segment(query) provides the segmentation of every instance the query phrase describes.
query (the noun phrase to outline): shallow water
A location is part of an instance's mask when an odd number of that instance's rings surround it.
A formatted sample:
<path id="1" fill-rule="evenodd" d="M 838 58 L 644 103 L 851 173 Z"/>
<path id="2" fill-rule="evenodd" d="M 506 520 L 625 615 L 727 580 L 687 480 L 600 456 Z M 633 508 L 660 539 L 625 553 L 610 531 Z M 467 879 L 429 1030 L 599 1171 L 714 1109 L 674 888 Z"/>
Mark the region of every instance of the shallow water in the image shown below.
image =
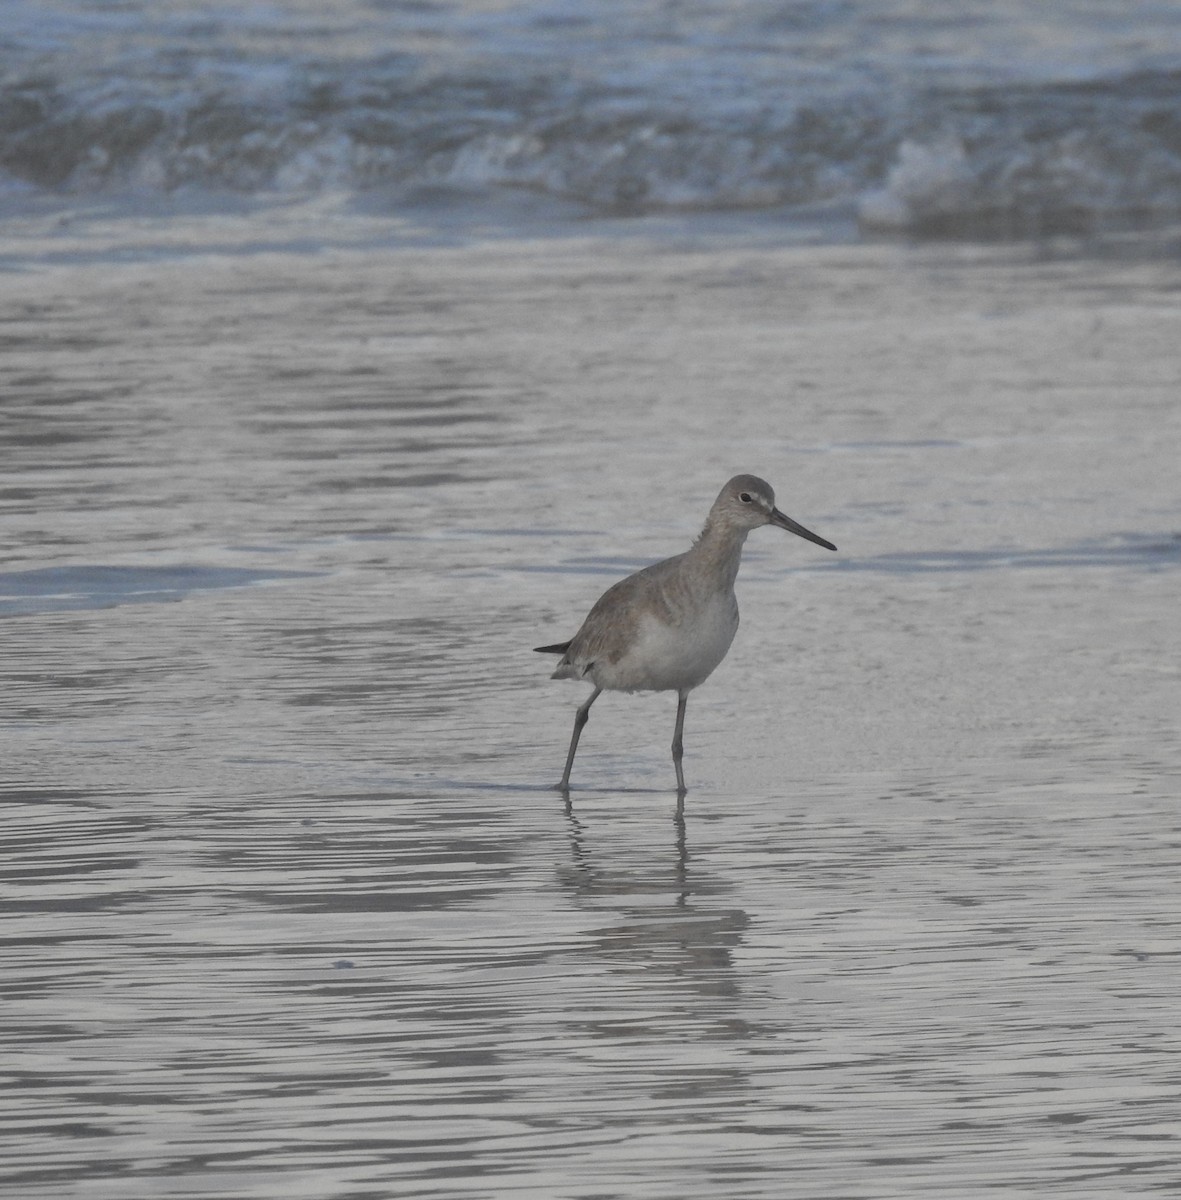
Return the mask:
<path id="1" fill-rule="evenodd" d="M 1176 593 L 1180 565 L 1174 251 L 795 244 L 772 224 L 574 226 L 545 236 L 321 239 L 294 214 L 285 230 L 227 216 L 106 227 L 97 219 L 12 237 L 0 325 L 5 432 L 0 610 L 6 635 L 3 792 L 3 1194 L 15 1196 L 910 1196 L 1167 1194 L 1181 1186 L 1176 1103 L 1179 783 Z M 752 535 L 739 585 L 744 624 L 729 659 L 689 703 L 684 811 L 670 791 L 671 698 L 604 696 L 584 737 L 569 804 L 553 792 L 580 689 L 553 682 L 530 646 L 567 637 L 607 582 L 689 542 L 721 482 L 737 469 L 767 476 L 784 510 L 840 546 L 836 556 L 768 530 Z"/>

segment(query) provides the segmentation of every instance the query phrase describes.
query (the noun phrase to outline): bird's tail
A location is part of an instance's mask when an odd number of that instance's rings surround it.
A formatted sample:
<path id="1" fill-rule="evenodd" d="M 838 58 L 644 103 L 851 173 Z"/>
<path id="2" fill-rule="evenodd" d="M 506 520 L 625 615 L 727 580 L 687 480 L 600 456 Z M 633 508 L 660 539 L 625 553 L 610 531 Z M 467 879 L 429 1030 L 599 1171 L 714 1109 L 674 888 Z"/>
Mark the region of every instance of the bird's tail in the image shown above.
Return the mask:
<path id="1" fill-rule="evenodd" d="M 572 640 L 564 643 L 534 648 L 534 652 L 564 655 L 571 645 Z"/>

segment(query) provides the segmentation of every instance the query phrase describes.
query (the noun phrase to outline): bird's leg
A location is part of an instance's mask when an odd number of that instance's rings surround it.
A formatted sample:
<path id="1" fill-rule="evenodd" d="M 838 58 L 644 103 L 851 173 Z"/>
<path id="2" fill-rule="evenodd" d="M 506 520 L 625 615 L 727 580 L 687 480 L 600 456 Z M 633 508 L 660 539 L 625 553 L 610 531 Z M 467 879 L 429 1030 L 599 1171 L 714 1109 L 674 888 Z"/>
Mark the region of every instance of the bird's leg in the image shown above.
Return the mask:
<path id="1" fill-rule="evenodd" d="M 679 691 L 678 696 L 678 703 L 672 748 L 672 753 L 677 779 L 677 788 L 679 797 L 683 797 L 687 790 L 685 786 L 682 766 L 683 752 L 683 728 L 688 695 L 687 691 Z"/>
<path id="2" fill-rule="evenodd" d="M 584 704 L 579 707 L 576 713 L 572 735 L 562 780 L 558 786 L 560 791 L 568 792 L 569 788 L 570 775 L 582 730 L 589 718 L 589 710 L 591 706 L 601 693 L 602 689 L 597 686 Z"/>

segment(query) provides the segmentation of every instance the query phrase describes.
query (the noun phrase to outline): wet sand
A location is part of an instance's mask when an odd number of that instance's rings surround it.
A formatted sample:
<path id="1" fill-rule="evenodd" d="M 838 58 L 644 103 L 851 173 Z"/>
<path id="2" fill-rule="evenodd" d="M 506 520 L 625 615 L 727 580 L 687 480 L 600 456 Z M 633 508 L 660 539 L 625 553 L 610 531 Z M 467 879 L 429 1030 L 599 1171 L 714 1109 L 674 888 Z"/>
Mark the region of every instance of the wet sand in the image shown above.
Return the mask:
<path id="1" fill-rule="evenodd" d="M 104 233 L 79 223 L 10 240 L 1 330 L 7 434 L 0 599 L 6 642 L 3 1056 L 10 1076 L 0 1191 L 19 1197 L 337 1195 L 715 1197 L 1159 1194 L 1181 1184 L 1174 1089 L 1180 681 L 1175 608 L 1181 553 L 1175 299 L 1181 271 L 1171 245 L 1004 247 L 808 244 L 766 222 L 585 224 L 536 236 L 389 240 L 223 219 Z M 584 735 L 569 805 L 553 791 L 581 687 L 553 682 L 530 646 L 565 638 L 613 578 L 686 545 L 721 481 L 741 469 L 768 477 L 784 510 L 841 547 L 835 557 L 768 529 L 752 536 L 738 586 L 743 624 L 729 659 L 689 703 L 684 812 L 671 790 L 672 697 L 603 696 Z"/>

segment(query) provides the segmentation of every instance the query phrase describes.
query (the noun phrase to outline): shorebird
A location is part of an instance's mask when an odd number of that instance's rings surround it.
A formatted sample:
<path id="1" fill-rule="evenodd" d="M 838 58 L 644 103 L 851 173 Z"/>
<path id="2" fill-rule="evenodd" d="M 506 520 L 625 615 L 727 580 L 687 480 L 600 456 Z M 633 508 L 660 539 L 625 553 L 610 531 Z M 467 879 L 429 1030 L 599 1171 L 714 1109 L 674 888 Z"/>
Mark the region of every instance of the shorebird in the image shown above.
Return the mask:
<path id="1" fill-rule="evenodd" d="M 833 551 L 838 548 L 776 509 L 773 487 L 757 476 L 742 474 L 728 480 L 712 506 L 701 533 L 688 551 L 651 565 L 617 582 L 598 599 L 575 636 L 568 642 L 535 648 L 536 652 L 562 655 L 552 679 L 589 680 L 595 690 L 577 710 L 560 790 L 568 793 L 572 766 L 590 708 L 603 691 L 677 691 L 678 702 L 672 749 L 679 797 L 686 793 L 683 771 L 683 730 L 688 694 L 711 674 L 727 654 L 740 622 L 734 585 L 745 540 L 752 529 L 771 524 Z"/>

